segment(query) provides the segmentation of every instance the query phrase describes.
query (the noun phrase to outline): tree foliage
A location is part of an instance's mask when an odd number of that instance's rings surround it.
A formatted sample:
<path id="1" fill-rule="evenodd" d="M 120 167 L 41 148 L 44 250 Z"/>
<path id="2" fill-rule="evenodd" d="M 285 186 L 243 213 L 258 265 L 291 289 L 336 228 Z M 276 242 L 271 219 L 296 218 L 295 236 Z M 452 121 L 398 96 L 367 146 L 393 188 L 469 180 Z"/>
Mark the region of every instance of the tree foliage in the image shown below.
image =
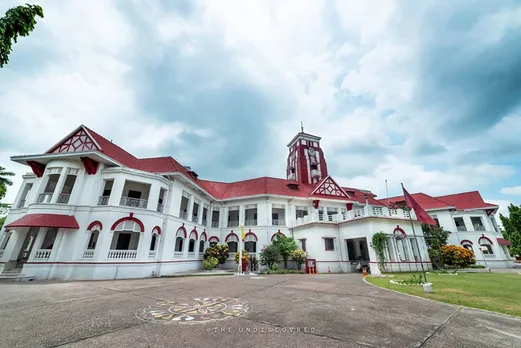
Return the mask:
<path id="1" fill-rule="evenodd" d="M 242 259 L 243 257 L 246 261 L 246 263 L 249 263 L 250 259 L 250 257 L 246 250 L 242 250 Z M 236 252 L 234 258 L 236 264 L 239 264 L 239 252 Z"/>
<path id="2" fill-rule="evenodd" d="M 447 231 L 440 227 L 436 226 L 422 225 L 423 232 L 428 249 L 430 259 L 432 263 L 435 268 L 443 268 L 445 263 L 443 259 L 442 247 L 447 245 L 448 238 L 451 232 Z"/>
<path id="3" fill-rule="evenodd" d="M 503 225 L 503 229 L 502 233 L 505 238 L 513 244 L 509 247 L 509 251 L 511 255 L 515 256 L 517 255 L 521 256 L 521 206 L 517 206 L 510 204 L 508 208 L 509 213 L 509 217 L 506 217 L 500 214 L 500 219 Z"/>
<path id="4" fill-rule="evenodd" d="M 379 265 L 380 272 L 381 271 L 385 271 L 385 250 L 387 247 L 387 235 L 383 232 L 378 232 L 373 235 L 372 238 L 370 245 L 375 251 Z"/>
<path id="5" fill-rule="evenodd" d="M 270 270 L 274 268 L 274 264 L 278 262 L 280 255 L 279 249 L 273 244 L 269 244 L 271 245 L 265 246 L 261 249 L 260 256 L 260 261 L 261 265 L 266 266 L 270 269 Z"/>
<path id="6" fill-rule="evenodd" d="M 277 234 L 276 239 L 273 241 L 273 245 L 275 245 L 279 251 L 279 253 L 282 257 L 284 262 L 284 267 L 287 268 L 287 262 L 293 251 L 298 249 L 298 247 L 297 243 L 293 237 L 287 237 L 283 235 L 279 234 Z"/>
<path id="7" fill-rule="evenodd" d="M 15 175 L 13 172 L 8 172 L 5 168 L 0 166 L 0 200 L 4 198 L 6 194 L 7 188 L 7 186 L 10 186 L 14 183 L 7 177 L 11 177 Z"/>
<path id="8" fill-rule="evenodd" d="M 229 248 L 227 244 L 221 244 L 211 243 L 209 247 L 205 250 L 203 257 L 203 259 L 206 259 L 210 257 L 215 257 L 219 262 L 219 264 L 224 264 L 228 258 L 229 256 Z"/>
<path id="9" fill-rule="evenodd" d="M 207 257 L 209 258 L 203 259 L 202 264 L 204 269 L 207 270 L 211 270 L 216 267 L 219 263 L 219 261 L 214 257 Z"/>
<path id="10" fill-rule="evenodd" d="M 11 8 L 6 12 L 4 17 L 0 18 L 0 69 L 9 62 L 9 56 L 12 51 L 13 42 L 16 43 L 19 36 L 24 37 L 29 35 L 34 30 L 36 23 L 36 15 L 42 18 L 44 17 L 43 10 L 40 6 L 36 5 L 27 4 Z"/>
<path id="11" fill-rule="evenodd" d="M 0 233 L 1 231 L 1 230 L 5 222 L 6 216 L 2 216 L 1 218 L 0 216 Z"/>
<path id="12" fill-rule="evenodd" d="M 441 247 L 441 251 L 443 259 L 446 265 L 454 267 L 456 272 L 460 268 L 466 268 L 476 263 L 475 256 L 473 252 L 465 248 L 460 246 L 450 245 L 446 245 Z"/>
<path id="13" fill-rule="evenodd" d="M 301 270 L 301 265 L 305 262 L 308 255 L 307 252 L 301 249 L 296 249 L 298 250 L 294 250 L 291 254 L 291 259 L 296 263 L 298 271 L 299 270 Z"/>

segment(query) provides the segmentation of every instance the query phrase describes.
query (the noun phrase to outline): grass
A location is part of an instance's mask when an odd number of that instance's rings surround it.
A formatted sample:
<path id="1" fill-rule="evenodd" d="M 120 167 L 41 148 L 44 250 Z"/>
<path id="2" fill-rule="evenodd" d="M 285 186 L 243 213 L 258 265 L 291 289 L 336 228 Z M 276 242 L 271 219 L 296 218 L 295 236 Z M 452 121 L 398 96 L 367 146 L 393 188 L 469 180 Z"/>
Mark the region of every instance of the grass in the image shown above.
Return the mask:
<path id="1" fill-rule="evenodd" d="M 385 277 L 379 278 L 370 276 L 365 279 L 370 283 L 385 288 L 395 290 L 401 292 L 448 303 L 482 309 L 521 317 L 521 275 L 517 273 L 500 274 L 496 273 L 460 273 L 455 276 L 448 276 L 428 274 L 426 279 L 432 283 L 433 292 L 429 294 L 425 293 L 422 286 L 408 286 L 391 284 L 389 280 L 410 279 L 414 273 L 395 273 L 392 278 Z"/>

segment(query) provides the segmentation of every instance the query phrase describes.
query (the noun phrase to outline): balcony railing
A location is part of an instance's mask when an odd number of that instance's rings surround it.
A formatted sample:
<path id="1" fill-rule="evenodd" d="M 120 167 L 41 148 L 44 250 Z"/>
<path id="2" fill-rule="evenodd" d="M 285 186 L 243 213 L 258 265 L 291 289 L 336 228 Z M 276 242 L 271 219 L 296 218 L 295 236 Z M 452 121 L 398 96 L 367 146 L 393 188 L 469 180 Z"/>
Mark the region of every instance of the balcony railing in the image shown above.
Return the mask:
<path id="1" fill-rule="evenodd" d="M 52 250 L 50 249 L 40 249 L 36 251 L 34 259 L 37 260 L 44 260 L 49 258 Z"/>
<path id="2" fill-rule="evenodd" d="M 137 250 L 109 250 L 109 252 L 107 258 L 110 259 L 136 259 L 137 257 Z"/>
<path id="3" fill-rule="evenodd" d="M 198 218 L 197 215 L 193 215 L 192 218 L 192 222 L 197 223 L 198 222 Z"/>
<path id="4" fill-rule="evenodd" d="M 156 251 L 154 250 L 150 250 L 148 256 L 149 259 L 155 259 L 156 257 Z"/>
<path id="5" fill-rule="evenodd" d="M 272 225 L 277 226 L 285 226 L 285 220 L 277 219 L 272 219 Z"/>
<path id="6" fill-rule="evenodd" d="M 25 206 L 26 200 L 24 199 L 20 201 L 18 205 L 18 208 L 23 208 Z"/>
<path id="7" fill-rule="evenodd" d="M 82 257 L 82 259 L 93 259 L 94 257 L 94 250 L 92 249 L 86 249 L 88 250 L 84 250 Z"/>
<path id="8" fill-rule="evenodd" d="M 474 225 L 474 230 L 477 231 L 485 231 L 485 227 L 481 225 Z"/>
<path id="9" fill-rule="evenodd" d="M 457 226 L 457 231 L 462 232 L 467 231 L 466 227 L 464 226 Z"/>
<path id="10" fill-rule="evenodd" d="M 110 196 L 100 196 L 98 201 L 98 205 L 108 205 L 109 200 Z"/>
<path id="11" fill-rule="evenodd" d="M 43 194 L 39 194 L 38 199 L 38 203 L 50 203 L 53 193 L 41 193 Z"/>
<path id="12" fill-rule="evenodd" d="M 219 221 L 212 221 L 211 223 L 211 227 L 216 228 L 220 227 L 219 226 Z"/>
<path id="13" fill-rule="evenodd" d="M 181 211 L 180 210 L 179 217 L 182 219 L 187 219 L 187 212 Z"/>
<path id="14" fill-rule="evenodd" d="M 158 202 L 156 210 L 161 213 L 163 212 L 163 204 L 159 203 Z"/>
<path id="15" fill-rule="evenodd" d="M 239 226 L 239 222 L 238 220 L 236 221 L 228 221 L 228 227 L 237 227 Z"/>
<path id="16" fill-rule="evenodd" d="M 61 194 L 58 196 L 57 203 L 63 204 L 67 204 L 69 202 L 70 194 Z"/>
<path id="17" fill-rule="evenodd" d="M 324 214 L 323 212 L 319 212 L 318 215 L 318 219 L 319 221 L 323 221 L 324 219 Z"/>
<path id="18" fill-rule="evenodd" d="M 147 208 L 148 200 L 143 199 L 139 199 L 127 197 L 122 197 L 120 201 L 120 206 L 126 206 L 131 207 L 142 208 L 146 209 Z"/>
<path id="19" fill-rule="evenodd" d="M 245 226 L 255 226 L 257 225 L 257 221 L 256 219 L 252 219 L 250 220 L 246 220 L 245 222 Z"/>
<path id="20" fill-rule="evenodd" d="M 381 216 L 385 215 L 383 213 L 383 208 L 381 207 L 372 207 L 373 213 L 373 215 L 377 216 Z"/>

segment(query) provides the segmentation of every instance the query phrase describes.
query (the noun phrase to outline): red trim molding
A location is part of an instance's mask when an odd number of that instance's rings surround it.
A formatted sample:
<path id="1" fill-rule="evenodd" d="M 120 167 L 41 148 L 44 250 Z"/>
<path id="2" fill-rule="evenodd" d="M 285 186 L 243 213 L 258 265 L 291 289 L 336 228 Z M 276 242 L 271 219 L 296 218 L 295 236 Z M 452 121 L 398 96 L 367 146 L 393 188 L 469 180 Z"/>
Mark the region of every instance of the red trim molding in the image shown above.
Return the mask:
<path id="1" fill-rule="evenodd" d="M 99 230 L 102 230 L 103 228 L 103 224 L 99 221 L 96 220 L 96 221 L 91 222 L 88 227 L 87 230 L 89 230 L 89 231 L 93 229 L 96 225 L 100 225 Z"/>
<path id="2" fill-rule="evenodd" d="M 490 244 L 491 245 L 493 245 L 492 239 L 491 241 L 488 237 L 484 236 L 484 234 L 482 234 L 482 235 L 478 240 L 478 244 L 482 245 L 481 244 L 480 242 L 482 238 L 483 239 L 487 240 Z"/>
<path id="3" fill-rule="evenodd" d="M 155 226 L 152 230 L 152 234 L 158 233 L 156 234 L 161 235 L 161 228 L 159 226 Z"/>
<path id="4" fill-rule="evenodd" d="M 184 224 L 183 222 L 182 226 L 181 226 L 177 229 L 176 233 L 177 235 L 177 231 L 178 233 L 180 229 L 181 230 L 184 232 L 184 238 L 187 238 L 187 232 L 185 226 L 184 228 Z"/>
<path id="5" fill-rule="evenodd" d="M 463 245 L 465 243 L 472 245 L 473 245 L 473 242 L 469 240 L 462 240 L 460 243 L 460 245 Z"/>
<path id="6" fill-rule="evenodd" d="M 396 235 L 397 231 L 398 232 L 402 233 L 403 237 L 407 237 L 407 235 L 403 229 L 397 225 L 397 227 L 393 230 L 393 234 Z"/>
<path id="7" fill-rule="evenodd" d="M 249 232 L 245 234 L 245 238 L 244 239 L 246 239 L 246 237 L 250 235 L 254 236 L 256 242 L 257 240 L 258 242 L 258 238 L 255 233 L 251 232 L 251 229 Z"/>
<path id="8" fill-rule="evenodd" d="M 119 224 L 125 221 L 133 221 L 137 223 L 141 230 L 140 232 L 144 232 L 145 230 L 144 224 L 138 219 L 133 216 L 135 214 L 131 213 L 130 213 L 128 217 L 124 217 L 119 219 L 115 222 L 114 223 L 111 228 L 111 231 L 114 231 Z"/>
<path id="9" fill-rule="evenodd" d="M 319 205 L 319 202 L 321 201 L 317 200 L 313 200 L 313 207 L 316 209 L 318 209 Z"/>
<path id="10" fill-rule="evenodd" d="M 37 177 L 39 178 L 42 177 L 45 169 L 46 165 L 35 161 L 29 161 L 25 162 L 31 167 L 31 169 L 36 176 Z"/>
<path id="11" fill-rule="evenodd" d="M 209 238 L 208 242 L 215 242 L 219 243 L 220 241 L 220 240 L 217 236 L 213 236 Z"/>
<path id="12" fill-rule="evenodd" d="M 233 237 L 233 235 L 237 237 L 238 240 L 240 240 L 237 234 L 235 234 L 232 230 L 225 238 L 225 242 L 228 242 L 228 240 L 232 235 Z"/>
<path id="13" fill-rule="evenodd" d="M 204 241 L 207 241 L 208 239 L 207 235 L 205 231 L 203 231 L 200 236 L 200 240 L 203 240 L 203 235 L 204 237 Z"/>
<path id="14" fill-rule="evenodd" d="M 273 234 L 271 238 L 271 240 L 272 242 L 275 238 L 275 236 L 280 235 L 285 236 L 285 234 L 281 232 L 280 233 L 280 229 L 279 231 Z"/>
<path id="15" fill-rule="evenodd" d="M 84 166 L 85 170 L 88 175 L 95 175 L 97 171 L 99 166 L 99 162 L 95 161 L 88 157 L 80 157 L 80 159 L 82 162 Z"/>
<path id="16" fill-rule="evenodd" d="M 191 232 L 190 235 L 191 238 L 192 233 L 195 233 L 195 240 L 198 240 L 198 233 L 196 229 L 196 227 L 194 227 Z"/>

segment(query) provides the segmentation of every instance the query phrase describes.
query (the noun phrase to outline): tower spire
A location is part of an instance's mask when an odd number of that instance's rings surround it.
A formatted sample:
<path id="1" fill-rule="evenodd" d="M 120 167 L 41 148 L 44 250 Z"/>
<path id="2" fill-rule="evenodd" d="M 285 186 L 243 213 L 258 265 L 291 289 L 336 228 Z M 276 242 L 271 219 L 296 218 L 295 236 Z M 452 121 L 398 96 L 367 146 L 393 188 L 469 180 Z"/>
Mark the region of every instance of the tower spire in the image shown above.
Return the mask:
<path id="1" fill-rule="evenodd" d="M 304 133 L 303 121 L 301 121 L 301 132 Z"/>

